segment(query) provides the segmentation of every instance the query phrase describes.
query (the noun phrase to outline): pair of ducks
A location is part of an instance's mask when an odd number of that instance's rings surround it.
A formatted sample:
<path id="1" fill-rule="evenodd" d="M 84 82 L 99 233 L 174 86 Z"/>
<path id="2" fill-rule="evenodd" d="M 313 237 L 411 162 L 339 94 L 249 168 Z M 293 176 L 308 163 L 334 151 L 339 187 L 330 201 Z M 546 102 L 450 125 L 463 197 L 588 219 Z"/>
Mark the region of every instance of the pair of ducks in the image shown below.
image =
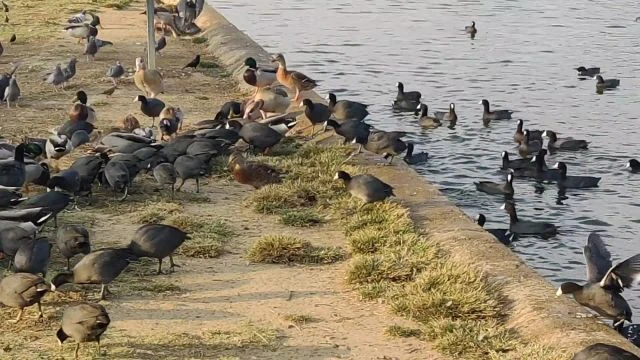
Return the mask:
<path id="1" fill-rule="evenodd" d="M 288 70 L 285 58 L 282 54 L 277 54 L 272 58 L 272 62 L 278 63 L 278 68 L 258 67 L 256 61 L 251 57 L 246 59 L 244 64 L 248 67 L 244 72 L 243 77 L 246 83 L 252 86 L 256 87 L 256 95 L 259 89 L 271 86 L 276 80 L 291 91 L 295 93 L 293 100 L 295 102 L 299 101 L 301 92 L 305 91 L 309 91 L 317 87 L 319 82 L 300 72 Z"/>

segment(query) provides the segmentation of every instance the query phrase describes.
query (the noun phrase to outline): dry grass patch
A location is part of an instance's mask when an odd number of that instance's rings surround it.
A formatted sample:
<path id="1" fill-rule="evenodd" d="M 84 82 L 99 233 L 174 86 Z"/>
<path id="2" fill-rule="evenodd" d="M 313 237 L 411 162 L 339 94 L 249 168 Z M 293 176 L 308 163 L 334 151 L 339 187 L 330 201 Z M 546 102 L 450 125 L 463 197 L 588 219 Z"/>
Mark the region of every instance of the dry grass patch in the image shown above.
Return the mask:
<path id="1" fill-rule="evenodd" d="M 288 314 L 284 316 L 283 315 L 283 319 L 288 322 L 296 326 L 300 326 L 317 321 L 318 320 L 310 316 L 302 314 Z"/>
<path id="2" fill-rule="evenodd" d="M 281 344 L 282 335 L 276 330 L 271 328 L 259 327 L 248 323 L 243 325 L 237 330 L 215 330 L 204 333 L 203 338 L 207 344 L 219 345 L 223 347 L 243 348 L 248 347 L 262 347 L 274 350 L 278 348 Z"/>
<path id="3" fill-rule="evenodd" d="M 411 328 L 403 326 L 397 325 L 390 325 L 385 330 L 385 334 L 392 337 L 400 337 L 405 338 L 414 337 L 418 338 L 422 336 L 422 331 L 419 329 Z"/>
<path id="4" fill-rule="evenodd" d="M 200 216 L 178 214 L 168 218 L 165 223 L 176 227 L 190 234 L 190 239 L 188 239 L 177 249 L 176 253 L 181 255 L 198 258 L 214 258 L 218 257 L 224 253 L 224 244 L 235 234 L 226 222 L 219 220 L 210 220 Z"/>
<path id="5" fill-rule="evenodd" d="M 160 223 L 169 217 L 184 210 L 183 206 L 179 204 L 171 202 L 160 202 L 158 203 L 150 204 L 139 210 L 134 212 L 133 221 L 140 224 Z"/>
<path id="6" fill-rule="evenodd" d="M 247 256 L 247 260 L 257 263 L 282 264 L 289 264 L 293 263 L 302 264 L 331 264 L 343 260 L 346 255 L 342 249 L 337 247 L 322 247 L 314 246 L 310 243 L 294 237 L 286 236 L 265 236 L 254 243 L 248 251 Z"/>

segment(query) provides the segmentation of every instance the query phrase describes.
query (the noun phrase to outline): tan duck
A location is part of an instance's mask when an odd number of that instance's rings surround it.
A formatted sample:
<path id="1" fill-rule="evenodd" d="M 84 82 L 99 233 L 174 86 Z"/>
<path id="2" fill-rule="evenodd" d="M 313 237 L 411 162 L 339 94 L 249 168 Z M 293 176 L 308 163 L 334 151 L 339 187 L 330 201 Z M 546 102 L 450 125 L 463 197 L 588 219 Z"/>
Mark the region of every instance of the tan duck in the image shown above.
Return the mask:
<path id="1" fill-rule="evenodd" d="M 231 170 L 236 181 L 242 184 L 250 185 L 257 189 L 270 184 L 279 183 L 282 181 L 280 172 L 276 169 L 266 164 L 247 161 L 241 153 L 236 151 L 230 156 L 228 164 L 229 169 Z"/>
<path id="2" fill-rule="evenodd" d="M 274 88 L 266 87 L 258 89 L 254 97 L 254 101 L 262 100 L 263 102 L 261 109 L 263 111 L 266 113 L 272 113 L 281 114 L 286 112 L 290 105 L 290 101 L 287 94 L 283 89 L 279 88 Z"/>
<path id="3" fill-rule="evenodd" d="M 276 75 L 277 80 L 291 91 L 295 91 L 295 97 L 292 101 L 299 102 L 300 92 L 314 89 L 317 85 L 317 81 L 312 79 L 301 72 L 293 71 L 289 71 L 287 68 L 285 59 L 282 54 L 276 54 L 271 61 L 279 63 L 279 66 Z"/>
<path id="4" fill-rule="evenodd" d="M 164 92 L 163 77 L 159 71 L 155 70 L 150 70 L 146 68 L 146 65 L 142 59 L 139 56 L 136 60 L 136 71 L 134 75 L 134 80 L 135 84 L 140 90 L 144 92 L 147 97 L 151 98 L 155 98 L 159 94 Z"/>

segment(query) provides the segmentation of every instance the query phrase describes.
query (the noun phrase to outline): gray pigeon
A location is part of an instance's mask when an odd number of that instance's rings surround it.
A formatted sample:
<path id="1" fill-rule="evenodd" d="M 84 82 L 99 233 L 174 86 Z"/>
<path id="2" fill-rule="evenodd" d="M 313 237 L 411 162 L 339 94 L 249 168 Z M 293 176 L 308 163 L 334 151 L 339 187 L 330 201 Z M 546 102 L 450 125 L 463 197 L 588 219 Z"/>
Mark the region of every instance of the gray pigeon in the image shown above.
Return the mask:
<path id="1" fill-rule="evenodd" d="M 65 78 L 65 82 L 67 82 L 72 78 L 74 77 L 76 73 L 76 69 L 77 59 L 73 56 L 69 61 L 67 65 L 63 70 L 63 71 Z"/>
<path id="2" fill-rule="evenodd" d="M 57 64 L 54 71 L 50 74 L 48 76 L 45 80 L 48 84 L 53 84 L 56 90 L 57 90 L 59 86 L 60 86 L 64 87 L 64 83 L 66 82 L 65 74 L 64 74 L 60 64 Z"/>
<path id="3" fill-rule="evenodd" d="M 83 55 L 87 55 L 87 62 L 89 62 L 91 57 L 92 60 L 95 60 L 95 55 L 97 54 L 98 50 L 98 45 L 97 45 L 95 37 L 92 36 L 88 38 Z"/>
<path id="4" fill-rule="evenodd" d="M 108 69 L 106 73 L 106 76 L 111 78 L 114 84 L 114 86 L 117 86 L 117 79 L 118 79 L 124 75 L 125 71 L 124 67 L 121 65 L 120 61 L 116 61 L 116 65 L 113 66 Z"/>
<path id="5" fill-rule="evenodd" d="M 18 107 L 18 100 L 20 96 L 20 89 L 17 82 L 15 75 L 13 75 L 10 80 L 9 86 L 5 89 L 4 96 L 3 100 L 7 102 L 7 108 L 10 108 L 10 105 L 12 102 L 15 103 L 15 106 Z"/>
<path id="6" fill-rule="evenodd" d="M 113 46 L 113 42 L 108 41 L 99 39 L 96 38 L 95 41 L 98 48 L 101 48 L 107 46 Z"/>
<path id="7" fill-rule="evenodd" d="M 156 44 L 155 49 L 156 54 L 160 54 L 161 53 L 159 52 L 165 48 L 167 44 L 165 36 L 161 36 L 158 40 Z"/>

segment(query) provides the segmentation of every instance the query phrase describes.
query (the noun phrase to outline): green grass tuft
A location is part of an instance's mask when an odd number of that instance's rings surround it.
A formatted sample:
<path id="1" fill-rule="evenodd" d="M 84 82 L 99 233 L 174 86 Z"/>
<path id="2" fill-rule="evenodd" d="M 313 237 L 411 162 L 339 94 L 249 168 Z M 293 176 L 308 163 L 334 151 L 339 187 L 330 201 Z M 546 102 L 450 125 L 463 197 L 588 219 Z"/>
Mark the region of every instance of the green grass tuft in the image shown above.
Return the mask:
<path id="1" fill-rule="evenodd" d="M 208 42 L 208 39 L 204 37 L 195 37 L 191 39 L 191 40 L 193 44 L 203 44 Z"/>
<path id="2" fill-rule="evenodd" d="M 317 212 L 313 210 L 307 209 L 300 209 L 298 210 L 287 210 L 280 214 L 280 221 L 285 225 L 295 227 L 308 227 L 315 226 L 320 224 L 324 221 Z"/>
<path id="3" fill-rule="evenodd" d="M 248 260 L 257 263 L 284 264 L 296 263 L 301 264 L 331 264 L 343 260 L 346 256 L 343 250 L 337 247 L 319 247 L 311 245 L 310 243 L 290 236 L 265 236 L 254 243 L 249 250 L 247 254 Z"/>
<path id="4" fill-rule="evenodd" d="M 168 202 L 157 202 L 159 203 L 150 204 L 145 206 L 137 211 L 133 211 L 133 222 L 141 224 L 160 223 L 169 217 L 175 214 L 183 211 L 183 207 L 180 204 Z"/>
<path id="5" fill-rule="evenodd" d="M 507 328 L 497 320 L 493 319 L 477 320 L 455 320 L 443 318 L 435 318 L 426 323 L 423 329 L 424 338 L 432 342 L 435 349 L 445 354 L 463 357 L 466 359 L 486 359 L 489 353 L 499 354 L 514 351 L 517 345 L 516 334 Z"/>

